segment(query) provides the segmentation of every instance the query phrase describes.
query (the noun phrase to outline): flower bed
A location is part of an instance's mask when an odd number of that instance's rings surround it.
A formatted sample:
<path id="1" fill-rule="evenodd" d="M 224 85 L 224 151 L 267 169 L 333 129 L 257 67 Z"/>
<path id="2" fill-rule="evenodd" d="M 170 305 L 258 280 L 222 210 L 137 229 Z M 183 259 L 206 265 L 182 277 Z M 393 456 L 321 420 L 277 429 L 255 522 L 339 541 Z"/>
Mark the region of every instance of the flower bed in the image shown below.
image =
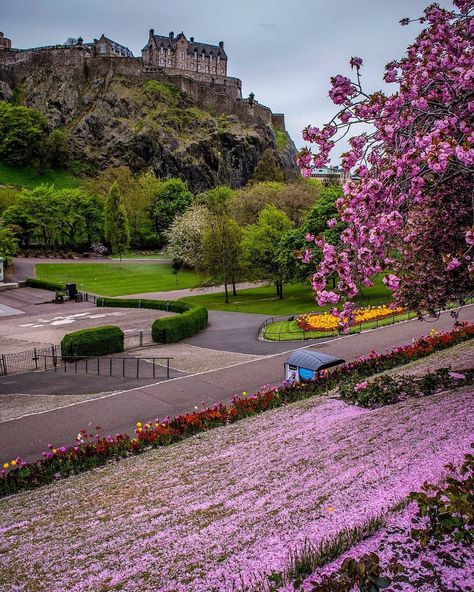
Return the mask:
<path id="1" fill-rule="evenodd" d="M 314 331 L 318 332 L 331 331 L 342 329 L 343 324 L 345 324 L 345 320 L 335 316 L 329 312 L 314 314 L 304 314 L 298 317 L 296 321 L 298 327 L 304 331 Z M 394 317 L 408 311 L 404 308 L 400 307 L 392 307 L 389 305 L 382 305 L 378 306 L 371 306 L 355 309 L 351 321 L 351 325 L 364 323 L 384 319 L 391 316 Z"/>
<path id="2" fill-rule="evenodd" d="M 339 386 L 339 393 L 342 399 L 353 404 L 372 409 L 399 402 L 408 398 L 419 397 L 431 395 L 440 390 L 448 390 L 458 387 L 472 385 L 474 381 L 474 369 L 470 369 L 459 372 L 453 372 L 448 368 L 441 368 L 433 372 L 428 372 L 420 377 L 398 375 L 394 377 L 383 375 L 371 381 L 348 381 Z"/>
<path id="3" fill-rule="evenodd" d="M 360 379 L 409 362 L 470 339 L 474 337 L 474 325 L 466 323 L 446 333 L 434 333 L 429 336 L 416 339 L 410 345 L 398 347 L 384 354 L 374 352 L 343 365 L 330 372 L 321 373 L 316 380 L 296 384 L 285 382 L 278 386 L 267 385 L 251 396 L 244 395 L 234 397 L 229 406 L 221 404 L 175 417 L 143 424 L 138 422 L 135 437 L 124 434 L 108 435 L 104 437 L 82 431 L 78 436 L 76 446 L 53 448 L 43 453 L 44 459 L 31 463 L 26 463 L 20 458 L 14 459 L 13 464 L 7 461 L 0 472 L 0 497 L 26 489 L 31 489 L 80 472 L 103 465 L 110 461 L 140 453 L 153 447 L 165 446 L 201 432 L 220 426 L 305 398 L 322 394 L 355 376 Z"/>

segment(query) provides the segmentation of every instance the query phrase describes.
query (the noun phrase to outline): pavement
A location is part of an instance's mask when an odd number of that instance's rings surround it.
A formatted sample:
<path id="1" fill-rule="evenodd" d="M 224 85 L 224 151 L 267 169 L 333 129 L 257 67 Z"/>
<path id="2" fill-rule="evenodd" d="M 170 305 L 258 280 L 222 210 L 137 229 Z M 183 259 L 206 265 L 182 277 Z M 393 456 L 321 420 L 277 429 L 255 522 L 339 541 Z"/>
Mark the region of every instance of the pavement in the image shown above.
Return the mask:
<path id="1" fill-rule="evenodd" d="M 38 458 L 50 442 L 57 446 L 73 444 L 75 435 L 83 428 L 89 429 L 101 424 L 103 433 L 132 433 L 137 420 L 147 420 L 168 415 L 172 416 L 189 411 L 203 402 L 208 405 L 220 402 L 228 402 L 233 395 L 242 391 L 254 392 L 264 383 L 278 384 L 283 378 L 283 365 L 290 351 L 301 348 L 286 344 L 288 352 L 282 352 L 237 364 L 226 368 L 198 373 L 165 382 L 158 382 L 131 388 L 96 399 L 92 399 L 53 410 L 26 415 L 21 418 L 0 423 L 0 459 L 10 459 L 19 455 L 28 460 Z M 443 331 L 453 328 L 453 320 L 448 312 L 441 314 L 439 319 L 430 323 L 413 320 L 354 335 L 342 336 L 332 340 L 304 346 L 311 349 L 321 349 L 325 352 L 350 361 L 373 350 L 381 352 L 394 347 L 410 343 L 412 339 L 426 334 L 432 329 Z M 461 320 L 474 321 L 474 306 L 468 306 L 461 313 Z"/>

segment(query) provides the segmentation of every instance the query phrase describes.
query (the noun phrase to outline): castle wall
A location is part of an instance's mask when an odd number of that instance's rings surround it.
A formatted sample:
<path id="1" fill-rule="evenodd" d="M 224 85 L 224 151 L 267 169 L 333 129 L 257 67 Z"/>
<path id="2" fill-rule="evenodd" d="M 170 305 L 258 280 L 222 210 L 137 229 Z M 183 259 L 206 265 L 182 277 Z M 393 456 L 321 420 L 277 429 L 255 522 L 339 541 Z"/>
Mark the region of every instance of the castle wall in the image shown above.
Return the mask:
<path id="1" fill-rule="evenodd" d="M 216 76 L 214 81 L 209 82 L 208 78 L 198 79 L 185 75 L 170 73 L 160 68 L 144 68 L 142 58 L 112 57 L 94 57 L 87 48 L 80 46 L 62 47 L 40 51 L 27 51 L 16 53 L 15 57 L 21 56 L 21 59 L 0 68 L 0 79 L 15 87 L 31 73 L 32 68 L 43 66 L 59 79 L 64 80 L 81 77 L 88 79 L 97 77 L 108 78 L 114 75 L 120 75 L 142 81 L 149 79 L 173 83 L 190 96 L 195 104 L 201 108 L 224 114 L 235 114 L 242 122 L 252 125 L 259 123 L 276 126 L 284 130 L 284 117 L 280 114 L 273 114 L 269 108 L 256 102 L 241 99 L 241 81 L 235 78 Z"/>

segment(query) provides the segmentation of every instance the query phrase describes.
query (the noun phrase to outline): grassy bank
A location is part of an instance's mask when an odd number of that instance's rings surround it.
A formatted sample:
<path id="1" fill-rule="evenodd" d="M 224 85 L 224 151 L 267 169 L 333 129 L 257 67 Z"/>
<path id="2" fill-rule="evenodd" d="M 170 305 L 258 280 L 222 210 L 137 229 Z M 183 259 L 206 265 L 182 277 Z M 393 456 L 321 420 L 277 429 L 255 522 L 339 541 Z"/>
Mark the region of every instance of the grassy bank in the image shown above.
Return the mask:
<path id="1" fill-rule="evenodd" d="M 217 310 L 235 312 L 263 314 L 275 316 L 306 313 L 307 312 L 329 310 L 332 306 L 318 307 L 315 301 L 309 284 L 293 284 L 284 286 L 284 299 L 279 299 L 275 294 L 275 288 L 271 286 L 265 286 L 243 290 L 239 290 L 237 296 L 229 296 L 229 303 L 225 305 L 223 293 L 206 294 L 183 298 L 187 301 L 202 305 L 211 310 Z M 355 301 L 359 306 L 378 305 L 388 301 L 390 297 L 390 293 L 382 282 L 382 277 L 377 277 L 373 287 L 364 289 L 363 294 L 358 296 Z"/>
<path id="2" fill-rule="evenodd" d="M 195 273 L 190 271 L 181 271 L 174 276 L 171 265 L 160 263 L 141 263 L 124 261 L 121 265 L 115 262 L 103 263 L 76 263 L 40 264 L 36 265 L 36 276 L 41 279 L 59 283 L 76 283 L 79 289 L 106 296 L 114 296 L 152 292 L 166 291 L 197 287 L 198 279 Z"/>
<path id="3" fill-rule="evenodd" d="M 26 167 L 12 167 L 0 162 L 0 185 L 5 185 L 26 188 L 34 188 L 41 183 L 53 184 L 58 188 L 74 188 L 82 185 L 81 179 L 64 170 L 47 170 L 39 172 L 34 169 Z"/>

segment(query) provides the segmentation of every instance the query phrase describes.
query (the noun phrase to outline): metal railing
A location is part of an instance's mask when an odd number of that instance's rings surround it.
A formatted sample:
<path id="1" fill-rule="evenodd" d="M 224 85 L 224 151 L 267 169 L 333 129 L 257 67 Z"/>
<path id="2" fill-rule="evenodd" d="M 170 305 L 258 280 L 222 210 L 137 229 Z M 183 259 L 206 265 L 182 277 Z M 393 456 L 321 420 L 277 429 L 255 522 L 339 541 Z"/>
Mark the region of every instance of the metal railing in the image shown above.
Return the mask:
<path id="1" fill-rule="evenodd" d="M 154 379 L 159 378 L 170 379 L 170 361 L 175 358 L 169 357 L 130 357 L 68 356 L 62 359 L 57 356 L 45 355 L 39 355 L 44 361 L 44 367 L 40 362 L 40 368 L 45 371 L 53 369 L 56 372 L 82 374 L 90 374 L 100 376 L 106 376 L 120 378 L 150 378 Z M 158 363 L 164 360 L 164 364 Z"/>
<path id="2" fill-rule="evenodd" d="M 32 372 L 45 369 L 45 364 L 47 369 L 55 367 L 55 360 L 61 360 L 61 345 L 53 345 L 48 347 L 13 353 L 0 354 L 0 376 Z M 124 351 L 131 350 L 140 347 L 147 347 L 159 345 L 152 340 L 151 332 L 146 331 L 138 331 L 124 334 Z"/>
<path id="3" fill-rule="evenodd" d="M 4 354 L 0 354 L 0 377 L 9 374 L 32 372 L 40 369 L 40 362 L 43 363 L 42 356 L 50 356 L 49 367 L 53 367 L 53 360 L 61 357 L 61 346 L 53 346 L 43 348 L 34 348 L 33 350 Z"/>

